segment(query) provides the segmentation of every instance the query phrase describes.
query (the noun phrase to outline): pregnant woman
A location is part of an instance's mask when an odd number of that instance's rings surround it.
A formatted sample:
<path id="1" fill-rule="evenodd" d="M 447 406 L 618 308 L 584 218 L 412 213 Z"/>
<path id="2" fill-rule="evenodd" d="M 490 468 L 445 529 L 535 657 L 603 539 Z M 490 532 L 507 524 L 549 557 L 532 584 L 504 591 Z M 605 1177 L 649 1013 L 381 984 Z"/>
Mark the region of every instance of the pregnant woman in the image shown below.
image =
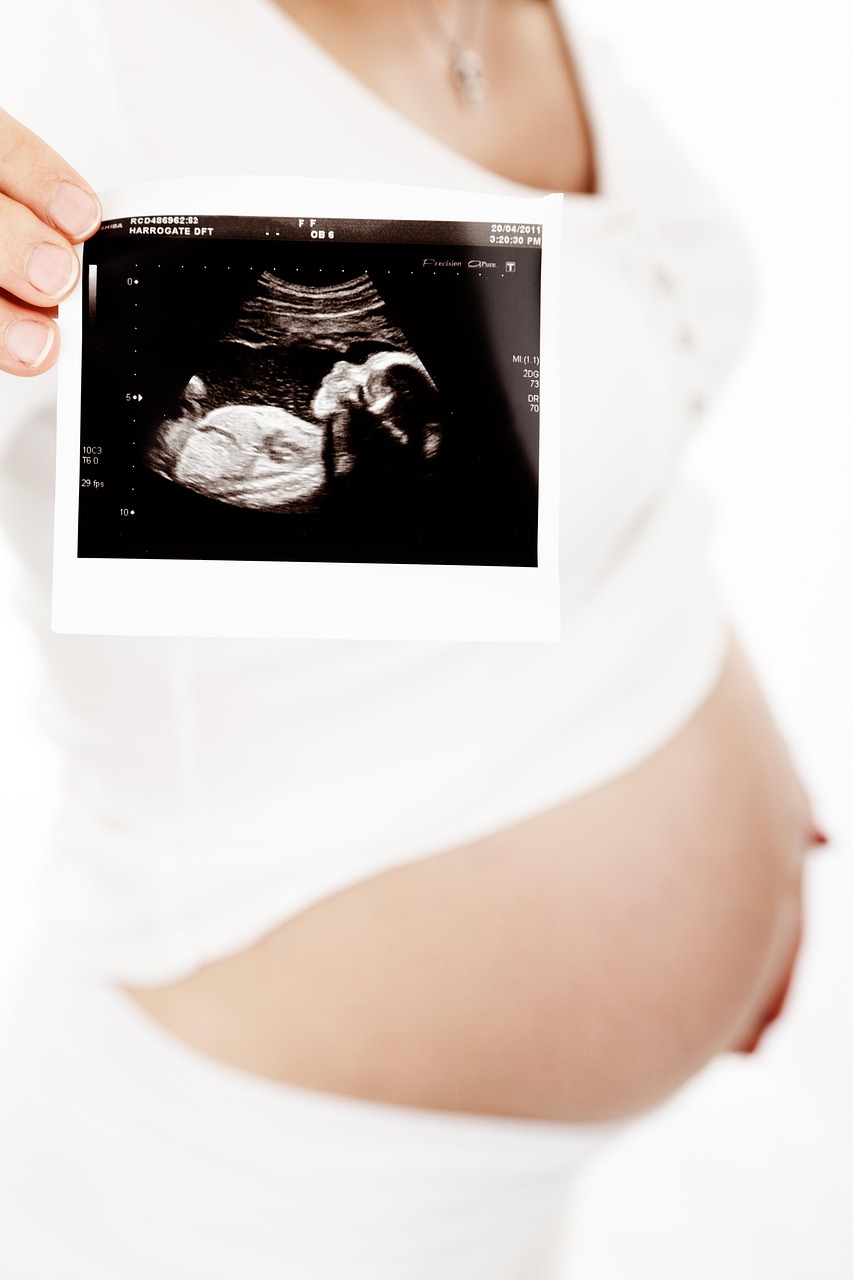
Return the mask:
<path id="1" fill-rule="evenodd" d="M 30 574 L 29 609 L 45 657 L 53 733 L 68 763 L 55 840 L 43 879 L 44 935 L 25 979 L 0 1066 L 0 1272 L 24 1280 L 273 1280 L 553 1280 L 567 1189 L 580 1160 L 620 1124 L 670 1094 L 719 1052 L 749 1050 L 780 1005 L 799 942 L 804 851 L 819 838 L 808 803 L 746 658 L 729 630 L 705 566 L 706 508 L 678 471 L 679 453 L 738 349 L 748 312 L 749 284 L 739 243 L 715 202 L 618 75 L 606 51 L 580 38 L 559 0 L 148 0 L 144 6 L 43 1 L 4 22 L 6 109 L 0 120 L 0 341 L 5 517 Z M 92 191 L 132 180 L 204 173 L 280 172 L 508 192 L 565 191 L 562 341 L 561 585 L 564 639 L 556 646 L 55 638 L 47 625 L 53 391 L 48 377 L 60 339 L 51 311 L 78 280 L 71 246 L 94 232 L 100 213 Z"/>

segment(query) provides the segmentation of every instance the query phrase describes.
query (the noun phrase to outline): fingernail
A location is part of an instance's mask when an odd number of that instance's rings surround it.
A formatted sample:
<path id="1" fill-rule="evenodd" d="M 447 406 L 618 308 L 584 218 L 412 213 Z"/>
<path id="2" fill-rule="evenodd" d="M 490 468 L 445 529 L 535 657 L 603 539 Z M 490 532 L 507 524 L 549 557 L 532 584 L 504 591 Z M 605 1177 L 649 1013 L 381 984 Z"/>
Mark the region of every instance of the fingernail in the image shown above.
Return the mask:
<path id="1" fill-rule="evenodd" d="M 65 291 L 77 269 L 76 259 L 71 250 L 48 242 L 40 245 L 31 252 L 27 261 L 26 274 L 29 281 L 34 287 L 50 297 L 58 296 Z"/>
<path id="2" fill-rule="evenodd" d="M 47 210 L 49 218 L 54 225 L 72 237 L 84 237 L 96 228 L 100 220 L 101 213 L 99 205 L 86 191 L 71 183 L 63 182 L 56 187 Z"/>
<path id="3" fill-rule="evenodd" d="M 52 347 L 54 339 L 54 331 L 52 326 L 30 320 L 18 320 L 11 323 L 6 330 L 5 339 L 6 348 L 14 358 L 31 367 L 36 367 L 44 362 Z"/>

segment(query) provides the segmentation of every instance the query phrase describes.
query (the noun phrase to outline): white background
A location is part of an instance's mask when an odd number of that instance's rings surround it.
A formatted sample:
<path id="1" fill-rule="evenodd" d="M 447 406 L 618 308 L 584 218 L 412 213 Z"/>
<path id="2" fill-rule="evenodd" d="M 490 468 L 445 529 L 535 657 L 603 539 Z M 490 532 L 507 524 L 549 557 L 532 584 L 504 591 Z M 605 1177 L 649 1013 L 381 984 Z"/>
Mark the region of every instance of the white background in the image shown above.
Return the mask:
<path id="1" fill-rule="evenodd" d="M 853 164 L 853 9 L 846 0 L 692 0 L 582 0 L 582 12 L 617 41 L 625 66 L 728 200 L 749 236 L 759 269 L 760 308 L 748 351 L 689 461 L 717 500 L 715 558 L 733 615 L 785 729 L 835 847 L 812 860 L 805 950 L 785 1018 L 766 1038 L 755 1058 L 721 1058 L 664 1109 L 640 1123 L 602 1157 L 580 1188 L 575 1204 L 571 1280 L 849 1280 L 853 1275 L 853 636 L 853 321 Z"/>
<path id="2" fill-rule="evenodd" d="M 715 558 L 734 619 L 756 663 L 834 843 L 831 851 L 815 855 L 810 878 L 806 945 L 786 1016 L 754 1058 L 722 1058 L 662 1110 L 637 1124 L 601 1157 L 578 1188 L 572 1219 L 570 1280 L 849 1280 L 853 1273 L 853 930 L 850 926 L 853 897 L 853 418 L 850 407 L 853 186 L 851 179 L 853 12 L 846 0 L 714 0 L 714 4 L 666 0 L 583 0 L 575 6 L 616 38 L 629 69 L 731 204 L 752 241 L 763 297 L 750 348 L 693 453 L 691 464 L 715 496 L 718 515 Z M 57 765 L 37 736 L 33 717 L 34 663 L 23 628 L 10 610 L 14 566 L 4 548 L 0 553 L 3 665 L 0 777 L 0 997 L 31 924 L 27 905 Z"/>

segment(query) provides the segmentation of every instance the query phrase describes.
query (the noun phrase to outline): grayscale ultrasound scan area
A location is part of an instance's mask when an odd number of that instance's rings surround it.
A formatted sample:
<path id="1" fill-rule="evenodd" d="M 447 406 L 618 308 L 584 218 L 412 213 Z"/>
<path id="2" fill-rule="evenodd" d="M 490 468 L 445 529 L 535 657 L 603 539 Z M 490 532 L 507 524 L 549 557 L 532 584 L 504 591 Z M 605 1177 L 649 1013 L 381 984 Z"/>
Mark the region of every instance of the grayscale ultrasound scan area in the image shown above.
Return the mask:
<path id="1" fill-rule="evenodd" d="M 536 565 L 538 516 L 538 358 L 541 252 L 537 244 L 487 252 L 489 225 L 349 221 L 312 237 L 308 220 L 244 218 L 194 219 L 187 227 L 164 220 L 114 220 L 86 246 L 81 418 L 81 480 L 78 554 L 83 557 Z"/>

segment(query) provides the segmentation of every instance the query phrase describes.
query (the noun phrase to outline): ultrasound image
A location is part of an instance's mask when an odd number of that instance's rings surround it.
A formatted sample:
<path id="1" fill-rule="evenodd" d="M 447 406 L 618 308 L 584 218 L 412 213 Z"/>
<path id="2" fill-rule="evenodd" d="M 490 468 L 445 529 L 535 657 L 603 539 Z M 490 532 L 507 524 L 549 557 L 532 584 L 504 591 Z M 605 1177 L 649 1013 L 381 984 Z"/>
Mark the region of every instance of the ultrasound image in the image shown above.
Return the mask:
<path id="1" fill-rule="evenodd" d="M 315 286 L 293 282 L 264 271 L 255 294 L 243 304 L 233 324 L 213 348 L 209 362 L 191 376 L 180 397 L 180 415 L 162 422 L 144 460 L 159 475 L 205 496 L 252 510 L 279 512 L 313 512 L 332 499 L 344 476 L 351 487 L 370 469 L 392 485 L 406 475 L 429 474 L 438 464 L 444 425 L 438 389 L 403 332 L 388 316 L 385 303 L 366 273 L 333 285 Z"/>
<path id="2" fill-rule="evenodd" d="M 538 400 L 528 379 L 538 357 L 541 250 L 514 248 L 511 263 L 468 247 L 466 225 L 341 222 L 322 244 L 301 223 L 203 217 L 170 236 L 133 237 L 130 219 L 103 228 L 84 247 L 84 312 L 78 555 L 84 557 L 449 565 L 536 565 L 538 552 Z M 195 225 L 211 224 L 211 237 L 195 236 Z M 478 247 L 489 231 L 477 223 Z"/>

